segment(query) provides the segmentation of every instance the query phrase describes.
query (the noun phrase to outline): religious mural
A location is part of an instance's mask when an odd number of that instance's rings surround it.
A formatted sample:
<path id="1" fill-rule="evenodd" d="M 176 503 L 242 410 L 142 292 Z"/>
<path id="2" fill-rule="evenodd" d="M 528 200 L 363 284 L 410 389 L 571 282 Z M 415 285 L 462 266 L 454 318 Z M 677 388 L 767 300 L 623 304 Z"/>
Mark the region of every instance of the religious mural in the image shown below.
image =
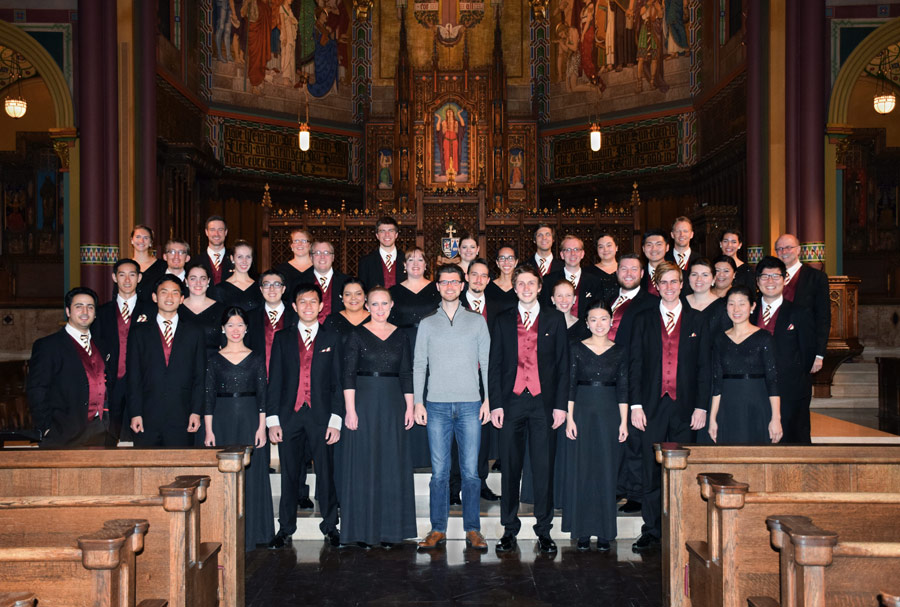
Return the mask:
<path id="1" fill-rule="evenodd" d="M 434 161 L 432 181 L 440 183 L 447 182 L 451 172 L 456 182 L 464 183 L 469 181 L 469 152 L 470 148 L 468 135 L 469 117 L 468 112 L 455 103 L 447 102 L 439 107 L 434 114 L 434 150 L 433 157 Z"/>

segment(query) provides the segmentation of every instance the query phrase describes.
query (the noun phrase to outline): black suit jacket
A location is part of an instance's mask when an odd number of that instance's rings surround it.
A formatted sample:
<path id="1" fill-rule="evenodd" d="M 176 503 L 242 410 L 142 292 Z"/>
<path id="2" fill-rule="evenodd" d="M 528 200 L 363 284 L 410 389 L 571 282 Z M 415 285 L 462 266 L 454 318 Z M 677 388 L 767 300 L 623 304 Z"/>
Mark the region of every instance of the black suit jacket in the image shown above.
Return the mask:
<path id="1" fill-rule="evenodd" d="M 569 359 L 567 328 L 563 314 L 554 309 L 542 307 L 537 320 L 538 337 L 537 344 L 537 358 L 542 397 L 547 414 L 551 415 L 553 409 L 567 410 L 568 388 L 567 378 Z M 492 327 L 489 366 L 489 397 L 491 409 L 506 408 L 513 395 L 517 371 L 518 353 L 518 306 L 499 313 Z"/>
<path id="2" fill-rule="evenodd" d="M 577 290 L 578 318 L 585 319 L 587 312 L 587 308 L 598 299 L 602 299 L 607 290 L 599 276 L 582 268 Z M 553 308 L 552 297 L 553 288 L 560 280 L 566 280 L 565 267 L 563 263 L 563 269 L 549 272 L 544 278 L 540 298 L 542 306 Z"/>
<path id="3" fill-rule="evenodd" d="M 366 291 L 376 286 L 384 286 L 383 264 L 379 249 L 377 249 L 361 257 L 359 261 L 357 275 L 362 282 Z M 407 279 L 407 275 L 404 263 L 404 252 L 398 247 L 396 247 L 397 260 L 394 260 L 396 273 L 396 285 Z"/>
<path id="4" fill-rule="evenodd" d="M 615 343 L 622 345 L 628 351 L 633 333 L 634 321 L 643 311 L 651 308 L 658 309 L 659 297 L 650 294 L 642 287 L 625 310 L 620 320 L 615 339 Z M 619 295 L 617 290 L 607 303 L 611 307 Z"/>
<path id="5" fill-rule="evenodd" d="M 564 260 L 558 255 L 554 255 L 550 265 L 550 267 L 545 277 L 553 272 L 563 270 L 565 266 Z M 532 265 L 534 268 L 539 269 L 539 265 L 535 258 L 535 253 L 533 253 L 524 260 L 520 261 L 520 265 L 524 263 L 525 264 Z"/>
<path id="6" fill-rule="evenodd" d="M 33 346 L 27 377 L 26 392 L 33 421 L 37 429 L 43 434 L 50 430 L 49 439 L 54 444 L 64 445 L 70 442 L 84 431 L 88 421 L 89 383 L 77 349 L 80 347 L 63 328 L 57 332 L 36 341 Z M 92 334 L 92 347 L 98 348 L 106 363 L 107 379 L 110 375 L 110 360 L 101 343 Z"/>
<path id="7" fill-rule="evenodd" d="M 265 324 L 269 324 L 268 310 L 265 305 L 249 312 L 248 331 L 244 341 L 245 345 L 255 351 L 264 352 L 265 344 Z M 285 309 L 282 316 L 283 323 L 282 328 L 296 327 L 298 320 L 297 314 L 290 304 L 285 304 Z"/>
<path id="8" fill-rule="evenodd" d="M 682 271 L 683 277 L 682 295 L 685 296 L 694 292 L 690 286 L 688 278 L 690 271 L 691 264 L 701 257 L 695 248 L 691 247 L 691 252 L 689 256 L 685 267 Z M 665 255 L 664 260 L 677 264 L 674 247 L 672 247 Z"/>
<path id="9" fill-rule="evenodd" d="M 93 333 L 102 344 L 103 349 L 109 356 L 107 383 L 110 395 L 113 395 L 116 388 L 121 389 L 125 386 L 118 386 L 117 376 L 120 347 L 118 336 L 118 319 L 121 313 L 118 306 L 117 299 L 113 298 L 112 300 L 100 306 L 97 312 L 96 319 L 91 328 Z M 155 306 L 138 298 L 131 315 L 132 329 L 141 315 L 145 315 L 148 319 L 157 315 Z M 127 386 L 127 365 L 126 367 L 126 376 L 121 379 Z"/>
<path id="10" fill-rule="evenodd" d="M 779 394 L 786 399 L 803 399 L 811 397 L 812 379 L 810 372 L 815 356 L 816 337 L 814 322 L 811 314 L 806 310 L 798 307 L 788 300 L 784 300 L 778 310 L 774 329 L 775 353 Z M 761 297 L 750 321 L 755 325 L 764 307 Z"/>
<path id="11" fill-rule="evenodd" d="M 333 274 L 328 289 L 331 299 L 331 308 L 330 313 L 332 314 L 344 309 L 342 298 L 343 287 L 349 278 L 349 276 L 333 269 Z M 301 279 L 298 283 L 307 283 L 319 284 L 314 272 L 314 268 L 311 267 L 301 274 Z"/>
<path id="12" fill-rule="evenodd" d="M 234 264 L 226 248 L 223 252 L 223 258 L 220 263 L 222 272 L 220 282 L 225 280 L 233 274 L 234 270 Z M 198 265 L 206 268 L 211 278 L 213 275 L 213 264 L 206 249 L 198 252 L 197 257 L 192 265 Z M 210 287 L 214 286 L 211 281 Z"/>
<path id="13" fill-rule="evenodd" d="M 203 331 L 195 324 L 180 316 L 173 340 L 169 362 L 166 366 L 160 331 L 155 315 L 149 316 L 145 322 L 138 322 L 130 329 L 126 362 L 127 394 L 128 409 L 126 419 L 141 416 L 146 430 L 177 426 L 186 426 L 190 414 L 202 414 L 204 397 L 206 360 L 206 352 Z"/>
<path id="14" fill-rule="evenodd" d="M 798 281 L 796 288 L 793 302 L 796 306 L 805 308 L 812 313 L 815 325 L 816 343 L 816 355 L 824 357 L 826 353 L 827 342 L 831 326 L 831 311 L 829 297 L 829 286 L 827 274 L 805 264 L 801 264 L 801 268 L 795 275 L 793 279 Z"/>
<path id="15" fill-rule="evenodd" d="M 498 301 L 487 296 L 489 295 L 485 291 L 484 295 L 484 299 L 486 302 L 486 317 L 484 313 L 489 331 L 493 327 L 493 323 L 499 313 L 508 308 L 508 306 L 502 300 Z M 459 300 L 465 309 L 471 310 L 472 309 L 466 295 L 467 288 L 464 288 L 460 296 Z"/>
<path id="16" fill-rule="evenodd" d="M 344 417 L 344 404 L 341 371 L 341 338 L 338 332 L 320 324 L 314 343 L 314 351 L 311 366 L 311 411 L 317 424 L 326 427 L 332 414 Z M 275 334 L 270 362 L 267 416 L 278 415 L 281 426 L 293 415 L 299 387 L 300 373 L 299 363 L 300 359 L 297 323 L 294 323 Z"/>
<path id="17" fill-rule="evenodd" d="M 676 381 L 676 400 L 687 418 L 696 408 L 708 411 L 710 398 L 710 349 L 705 330 L 706 324 L 702 315 L 688 306 L 682 305 Z M 636 318 L 630 344 L 629 383 L 630 405 L 642 405 L 648 418 L 653 416 L 661 399 L 662 383 L 662 322 L 659 308 L 656 306 L 645 310 Z"/>

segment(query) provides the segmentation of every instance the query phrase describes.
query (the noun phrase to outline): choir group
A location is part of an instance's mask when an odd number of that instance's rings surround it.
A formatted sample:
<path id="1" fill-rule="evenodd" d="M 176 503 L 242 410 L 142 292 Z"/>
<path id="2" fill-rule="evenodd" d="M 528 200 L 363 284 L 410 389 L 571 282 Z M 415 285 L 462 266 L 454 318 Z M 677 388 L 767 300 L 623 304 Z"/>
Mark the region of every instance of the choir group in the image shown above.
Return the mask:
<path id="1" fill-rule="evenodd" d="M 428 258 L 422 248 L 399 249 L 397 221 L 385 216 L 376 225 L 377 248 L 359 260 L 358 278 L 336 269 L 333 245 L 297 228 L 291 234 L 292 259 L 255 277 L 252 245 L 240 239 L 226 252 L 227 224 L 221 216 L 211 216 L 204 225 L 209 248 L 192 256 L 188 242 L 170 238 L 157 259 L 150 227 L 137 225 L 132 232 L 133 255 L 114 264 L 112 298 L 102 305 L 92 289 L 76 287 L 65 296 L 66 327 L 34 343 L 27 385 L 29 405 L 44 447 L 111 446 L 127 440 L 139 447 L 254 445 L 246 486 L 246 545 L 284 548 L 297 528 L 298 509 L 313 508 L 306 479 L 307 464 L 314 462 L 321 533 L 332 546 L 389 547 L 417 535 L 413 469 L 430 466 L 430 533 L 417 545 L 424 551 L 445 544 L 450 505 L 460 504 L 468 547 L 487 549 L 480 527 L 480 500 L 500 500 L 503 534 L 494 547 L 499 553 L 516 549 L 520 501 L 533 502 L 539 550 L 553 554 L 557 549 L 550 535 L 555 509 L 562 508 L 562 526 L 583 550 L 609 550 L 616 533 L 617 510 L 642 513 L 644 524 L 633 551 L 651 550 L 661 538 L 660 472 L 653 453 L 654 442 L 810 443 L 811 374 L 821 369 L 831 319 L 826 275 L 799 261 L 800 242 L 786 233 L 755 267 L 740 260 L 741 233 L 730 229 L 721 236 L 721 255 L 708 261 L 691 249 L 692 225 L 686 216 L 676 219 L 669 233 L 654 229 L 643 234 L 642 254 L 620 254 L 609 233 L 595 238 L 598 264 L 584 264 L 585 242 L 566 234 L 555 248 L 553 227 L 540 224 L 533 234 L 536 251 L 523 259 L 513 246 L 501 246 L 494 260 L 483 259 L 475 238 L 462 238 L 456 263 L 437 266 L 430 278 Z M 270 443 L 278 446 L 282 485 L 276 534 L 270 481 Z M 501 472 L 500 497 L 486 483 L 491 460 Z"/>

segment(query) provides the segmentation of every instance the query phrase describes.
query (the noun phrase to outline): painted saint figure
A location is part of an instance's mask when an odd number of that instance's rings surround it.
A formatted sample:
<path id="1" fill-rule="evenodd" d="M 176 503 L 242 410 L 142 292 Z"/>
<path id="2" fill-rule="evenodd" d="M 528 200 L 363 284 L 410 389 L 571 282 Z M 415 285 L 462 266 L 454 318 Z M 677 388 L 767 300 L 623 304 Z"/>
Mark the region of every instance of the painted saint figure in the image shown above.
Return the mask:
<path id="1" fill-rule="evenodd" d="M 435 126 L 440 145 L 441 159 L 441 175 L 446 176 L 451 165 L 458 175 L 461 169 L 460 160 L 460 142 L 464 138 L 466 125 L 462 117 L 457 115 L 455 110 L 448 107 L 443 120 L 438 114 Z"/>

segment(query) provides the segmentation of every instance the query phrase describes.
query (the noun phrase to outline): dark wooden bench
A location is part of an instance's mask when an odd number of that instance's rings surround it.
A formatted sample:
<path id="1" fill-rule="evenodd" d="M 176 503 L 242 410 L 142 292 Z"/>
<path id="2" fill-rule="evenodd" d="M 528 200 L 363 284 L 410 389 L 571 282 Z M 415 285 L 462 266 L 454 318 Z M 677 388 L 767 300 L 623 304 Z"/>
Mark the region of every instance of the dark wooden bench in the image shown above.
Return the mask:
<path id="1" fill-rule="evenodd" d="M 689 558 L 686 545 L 691 540 L 704 541 L 707 537 L 707 506 L 697 489 L 696 480 L 699 473 L 729 473 L 761 491 L 792 492 L 900 492 L 900 446 L 888 445 L 758 446 L 717 446 L 697 445 L 683 446 L 671 443 L 656 444 L 656 456 L 662 467 L 663 524 L 662 535 L 663 579 L 663 603 L 671 607 L 688 607 L 692 605 L 687 586 Z"/>
<path id="2" fill-rule="evenodd" d="M 780 601 L 770 597 L 751 597 L 747 603 L 759 607 L 791 606 L 800 607 L 854 607 L 864 605 L 884 604 L 886 596 L 882 589 L 900 586 L 900 542 L 874 542 L 842 540 L 836 532 L 824 530 L 806 516 L 777 515 L 769 517 L 766 523 L 770 533 L 772 545 L 779 550 Z"/>
<path id="3" fill-rule="evenodd" d="M 159 487 L 156 495 L 132 495 L 0 498 L 0 545 L 38 545 L 57 542 L 61 538 L 87 532 L 97 521 L 115 517 L 143 519 L 151 525 L 144 540 L 136 571 L 137 601 L 163 595 L 172 607 L 216 607 L 218 600 L 218 556 L 221 545 L 216 542 L 200 542 L 200 530 L 202 525 L 201 504 L 206 498 L 209 476 L 180 476 L 171 483 Z"/>
<path id="4" fill-rule="evenodd" d="M 131 449 L 127 448 L 58 450 L 0 450 L 0 494 L 5 497 L 139 495 L 153 494 L 178 475 L 208 475 L 211 479 L 203 509 L 200 534 L 204 541 L 221 543 L 219 598 L 221 607 L 244 607 L 244 469 L 249 463 L 251 447 L 234 447 L 221 449 Z"/>
<path id="5" fill-rule="evenodd" d="M 105 522 L 100 530 L 57 544 L 34 546 L 0 548 L 0 592 L 25 605 L 33 604 L 36 598 L 41 607 L 97 606 L 102 607 L 133 607 L 135 603 L 135 555 L 143 549 L 143 541 L 148 528 L 147 521 L 133 519 L 118 519 Z M 139 607 L 158 607 L 166 605 L 165 600 L 143 601 Z"/>
<path id="6" fill-rule="evenodd" d="M 900 536 L 900 493 L 824 492 L 753 492 L 747 483 L 735 481 L 729 473 L 698 474 L 699 491 L 707 505 L 707 538 L 687 542 L 689 557 L 689 589 L 693 607 L 737 607 L 745 605 L 749 596 L 778 596 L 779 561 L 770 543 L 770 534 L 766 527 L 767 518 L 774 512 L 809 515 L 848 539 L 859 541 L 886 541 Z"/>

